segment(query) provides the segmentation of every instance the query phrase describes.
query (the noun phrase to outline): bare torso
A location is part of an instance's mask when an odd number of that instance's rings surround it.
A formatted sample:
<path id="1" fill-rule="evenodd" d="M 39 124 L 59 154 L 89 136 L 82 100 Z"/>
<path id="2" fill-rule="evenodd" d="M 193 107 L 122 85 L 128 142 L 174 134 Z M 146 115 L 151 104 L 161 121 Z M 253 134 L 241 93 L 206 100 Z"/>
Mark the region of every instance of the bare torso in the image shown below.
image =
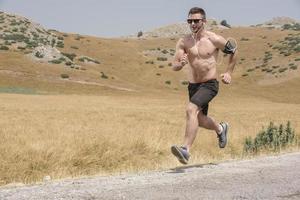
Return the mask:
<path id="1" fill-rule="evenodd" d="M 218 54 L 218 48 L 214 45 L 212 41 L 213 41 L 214 33 L 205 31 L 199 39 L 194 38 L 190 35 L 186 36 L 183 41 L 184 41 L 185 52 L 187 53 L 189 62 L 188 71 L 188 81 L 192 83 L 196 83 L 205 82 L 209 80 L 216 79 L 217 77 L 217 73 L 216 66 Z"/>

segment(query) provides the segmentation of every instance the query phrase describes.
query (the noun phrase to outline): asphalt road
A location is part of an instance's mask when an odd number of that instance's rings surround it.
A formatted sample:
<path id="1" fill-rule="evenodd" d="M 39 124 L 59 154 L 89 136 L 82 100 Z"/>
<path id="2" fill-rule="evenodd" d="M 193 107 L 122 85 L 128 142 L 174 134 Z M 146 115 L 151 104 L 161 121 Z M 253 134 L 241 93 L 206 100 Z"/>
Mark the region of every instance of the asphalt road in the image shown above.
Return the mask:
<path id="1" fill-rule="evenodd" d="M 0 187 L 0 200 L 20 199 L 24 200 L 61 199 L 83 200 L 92 199 L 127 199 L 131 200 L 138 199 L 154 199 L 152 200 L 162 199 L 166 200 L 213 199 L 300 199 L 300 152 L 277 156 L 263 157 L 251 160 L 224 162 L 226 163 L 188 166 L 179 167 L 166 171 L 150 172 L 146 173 L 115 176 L 99 177 L 53 181 L 31 186 L 18 186 Z"/>

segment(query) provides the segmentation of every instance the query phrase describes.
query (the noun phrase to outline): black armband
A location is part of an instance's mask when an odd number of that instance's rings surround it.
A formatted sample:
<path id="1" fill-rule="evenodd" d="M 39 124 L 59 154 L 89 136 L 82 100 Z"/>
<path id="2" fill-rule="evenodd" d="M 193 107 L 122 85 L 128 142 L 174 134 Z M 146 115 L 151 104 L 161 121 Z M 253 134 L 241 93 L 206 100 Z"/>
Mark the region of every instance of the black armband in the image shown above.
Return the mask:
<path id="1" fill-rule="evenodd" d="M 230 41 L 226 41 L 228 42 L 225 44 L 225 47 L 223 51 L 225 54 L 234 54 L 236 49 L 236 48 Z"/>

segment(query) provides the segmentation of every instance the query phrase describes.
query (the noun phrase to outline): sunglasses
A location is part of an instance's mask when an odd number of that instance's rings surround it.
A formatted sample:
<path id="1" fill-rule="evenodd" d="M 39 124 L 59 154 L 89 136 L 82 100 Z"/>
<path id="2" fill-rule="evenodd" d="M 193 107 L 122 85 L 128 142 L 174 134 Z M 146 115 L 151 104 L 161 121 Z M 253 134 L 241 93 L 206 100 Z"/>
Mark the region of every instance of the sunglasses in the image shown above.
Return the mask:
<path id="1" fill-rule="evenodd" d="M 187 19 L 187 23 L 190 24 L 194 23 L 195 24 L 199 23 L 201 21 L 205 19 Z"/>

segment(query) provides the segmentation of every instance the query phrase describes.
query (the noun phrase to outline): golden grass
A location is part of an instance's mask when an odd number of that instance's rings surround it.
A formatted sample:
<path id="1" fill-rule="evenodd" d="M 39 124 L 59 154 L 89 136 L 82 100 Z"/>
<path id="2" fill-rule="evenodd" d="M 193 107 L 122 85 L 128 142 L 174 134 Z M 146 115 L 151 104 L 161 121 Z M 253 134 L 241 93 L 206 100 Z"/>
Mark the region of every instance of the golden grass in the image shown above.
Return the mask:
<path id="1" fill-rule="evenodd" d="M 170 145 L 182 143 L 185 126 L 185 110 L 186 98 L 184 93 L 161 96 L 149 95 L 91 96 L 67 95 L 25 95 L 1 94 L 0 118 L 0 183 L 5 184 L 16 182 L 30 183 L 42 180 L 44 176 L 49 175 L 54 179 L 88 175 L 118 173 L 171 168 L 180 164 L 170 153 Z M 227 120 L 230 125 L 230 134 L 228 147 L 222 150 L 218 148 L 216 136 L 213 132 L 200 129 L 194 145 L 191 152 L 192 156 L 191 164 L 212 162 L 234 158 L 241 158 L 244 138 L 258 133 L 262 126 L 267 126 L 270 121 L 284 123 L 288 120 L 292 121 L 292 126 L 298 130 L 300 125 L 300 108 L 296 104 L 274 103 L 263 99 L 233 98 L 226 98 L 226 95 L 221 93 L 211 105 L 210 114 L 218 120 Z"/>

